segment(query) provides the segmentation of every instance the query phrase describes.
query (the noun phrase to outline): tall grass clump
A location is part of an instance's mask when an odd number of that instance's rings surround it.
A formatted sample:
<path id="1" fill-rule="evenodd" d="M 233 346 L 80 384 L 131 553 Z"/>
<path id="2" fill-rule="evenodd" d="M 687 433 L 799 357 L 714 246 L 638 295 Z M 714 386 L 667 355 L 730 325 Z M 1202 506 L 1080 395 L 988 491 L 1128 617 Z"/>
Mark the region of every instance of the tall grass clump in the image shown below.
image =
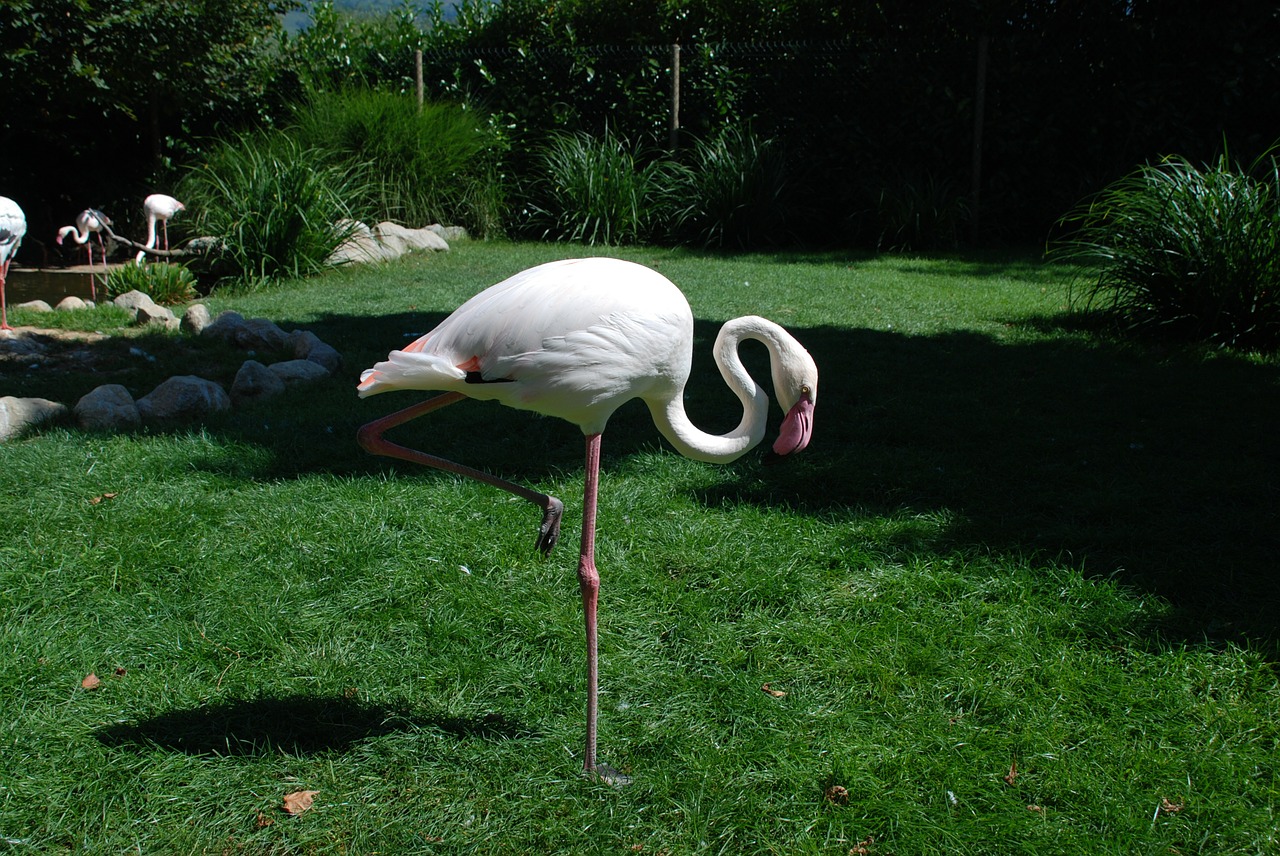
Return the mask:
<path id="1" fill-rule="evenodd" d="M 197 296 L 196 277 L 186 266 L 178 263 L 156 262 L 144 265 L 126 264 L 107 272 L 106 287 L 108 296 L 112 298 L 134 290 L 142 292 L 161 305 L 174 305 L 188 302 Z"/>
<path id="2" fill-rule="evenodd" d="M 1089 310 L 1100 310 L 1130 330 L 1242 349 L 1273 351 L 1280 345 L 1280 165 L 1270 153 L 1245 170 L 1233 165 L 1225 153 L 1214 163 L 1199 169 L 1183 157 L 1169 157 L 1155 165 L 1145 165 L 1110 186 L 1066 220 L 1079 226 L 1056 251 L 1059 256 L 1091 268 L 1077 302 Z"/>
<path id="3" fill-rule="evenodd" d="M 558 134 L 551 137 L 542 150 L 540 158 L 540 179 L 533 187 L 529 210 L 531 223 L 543 238 L 589 244 L 617 245 L 640 242 L 649 238 L 663 217 L 657 202 L 660 191 L 670 183 L 664 176 L 670 165 L 658 160 L 649 160 L 626 140 L 609 133 L 598 139 L 584 132 Z"/>
<path id="4" fill-rule="evenodd" d="M 320 153 L 279 132 L 240 135 L 220 144 L 182 179 L 178 191 L 192 213 L 196 231 L 220 239 L 220 251 L 210 258 L 214 274 L 248 282 L 310 275 L 322 269 L 331 253 L 350 236 L 362 211 L 359 201 L 368 197 L 363 169 L 355 165 L 329 163 Z"/>
<path id="5" fill-rule="evenodd" d="M 962 228 L 970 219 L 970 207 L 952 182 L 928 170 L 901 175 L 873 192 L 874 200 L 873 216 L 877 249 L 888 251 L 953 249 L 959 245 Z"/>
<path id="6" fill-rule="evenodd" d="M 291 132 L 302 146 L 322 152 L 327 162 L 349 168 L 371 163 L 374 167 L 367 201 L 380 217 L 400 220 L 413 227 L 439 222 L 463 225 L 480 237 L 500 231 L 503 200 L 494 163 L 496 142 L 470 111 L 448 104 L 417 104 L 414 99 L 402 95 L 364 90 L 318 93 L 296 111 Z"/>
<path id="7" fill-rule="evenodd" d="M 775 241 L 786 218 L 783 203 L 787 175 L 782 148 L 775 140 L 758 137 L 749 130 L 732 128 L 712 139 L 698 141 L 693 148 L 687 168 L 674 172 L 675 182 L 672 192 L 678 201 L 676 214 L 672 221 L 677 242 L 724 248 L 746 249 Z"/>

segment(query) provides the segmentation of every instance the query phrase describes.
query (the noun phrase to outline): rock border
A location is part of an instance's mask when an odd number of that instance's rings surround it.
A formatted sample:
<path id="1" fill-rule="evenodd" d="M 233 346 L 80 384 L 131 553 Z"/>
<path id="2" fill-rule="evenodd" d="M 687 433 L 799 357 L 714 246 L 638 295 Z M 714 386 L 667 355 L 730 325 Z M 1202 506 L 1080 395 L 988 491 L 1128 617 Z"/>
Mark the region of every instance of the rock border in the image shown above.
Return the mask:
<path id="1" fill-rule="evenodd" d="M 19 436 L 28 430 L 72 412 L 81 428 L 96 431 L 133 430 L 141 425 L 199 421 L 210 414 L 267 400 L 293 388 L 309 385 L 336 375 L 343 366 L 342 354 L 308 330 L 285 331 L 267 318 L 247 318 L 229 309 L 212 318 L 204 303 L 190 304 L 179 319 L 170 309 L 158 305 L 146 294 L 134 290 L 115 298 L 114 303 L 132 311 L 137 325 L 158 325 L 193 336 L 217 338 L 254 354 L 285 353 L 292 357 L 269 364 L 248 358 L 241 366 L 228 390 L 216 382 L 193 375 L 181 375 L 168 378 L 147 394 L 136 400 L 122 384 L 103 384 L 81 397 L 74 407 L 45 399 L 0 397 L 0 443 Z M 68 311 L 92 305 L 70 296 L 58 304 L 58 311 Z M 49 312 L 55 311 L 41 300 L 22 305 L 35 310 L 40 302 Z"/>

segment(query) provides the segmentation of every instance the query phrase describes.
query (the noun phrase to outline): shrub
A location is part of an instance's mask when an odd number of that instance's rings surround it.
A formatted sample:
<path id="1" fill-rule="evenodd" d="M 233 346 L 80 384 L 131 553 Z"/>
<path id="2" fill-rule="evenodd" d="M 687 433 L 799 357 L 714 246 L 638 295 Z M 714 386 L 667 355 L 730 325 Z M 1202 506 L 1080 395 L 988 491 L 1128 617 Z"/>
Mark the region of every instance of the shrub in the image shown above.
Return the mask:
<path id="1" fill-rule="evenodd" d="M 1106 312 L 1127 328 L 1246 349 L 1274 350 L 1280 342 L 1280 166 L 1272 154 L 1265 155 L 1246 171 L 1232 165 L 1225 152 L 1216 163 L 1200 169 L 1182 157 L 1168 157 L 1157 165 L 1146 165 L 1110 186 L 1065 221 L 1079 223 L 1074 233 L 1054 252 L 1060 256 L 1093 269 L 1077 303 Z"/>
<path id="2" fill-rule="evenodd" d="M 669 193 L 676 202 L 676 211 L 670 222 L 675 238 L 681 242 L 690 241 L 707 246 L 743 249 L 777 241 L 786 217 L 783 199 L 786 182 L 786 171 L 782 149 L 776 141 L 759 138 L 749 131 L 733 128 L 710 140 L 696 142 L 692 151 L 689 167 L 670 173 L 675 182 Z"/>
<path id="3" fill-rule="evenodd" d="M 157 303 L 163 305 L 174 305 L 188 302 L 197 296 L 195 275 L 181 263 L 158 262 L 143 265 L 125 264 L 109 271 L 106 280 L 106 291 L 110 298 L 135 290 L 145 293 Z"/>
<path id="4" fill-rule="evenodd" d="M 280 132 L 241 135 L 217 146 L 211 155 L 183 178 L 177 192 L 186 201 L 197 231 L 221 239 L 220 252 L 211 257 L 215 274 L 247 281 L 309 275 L 323 268 L 332 251 L 351 235 L 359 214 L 363 213 L 358 201 L 368 196 L 362 170 L 354 166 L 329 164 L 319 152 L 304 147 Z"/>
<path id="5" fill-rule="evenodd" d="M 614 245 L 639 242 L 647 239 L 662 216 L 655 205 L 660 190 L 669 183 L 663 176 L 667 166 L 659 160 L 645 164 L 642 157 L 623 139 L 607 132 L 601 140 L 580 131 L 552 136 L 540 153 L 540 179 L 533 186 L 529 212 L 531 224 L 545 238 L 594 244 Z"/>
<path id="6" fill-rule="evenodd" d="M 874 225 L 877 249 L 891 251 L 955 249 L 959 244 L 963 225 L 969 221 L 970 212 L 968 204 L 952 182 L 929 170 L 915 170 L 900 175 L 897 180 L 886 183 L 872 193 L 874 199 L 872 217 Z"/>
<path id="7" fill-rule="evenodd" d="M 365 203 L 383 219 L 395 218 L 417 228 L 435 222 L 461 224 L 480 237 L 500 230 L 502 198 L 493 164 L 493 141 L 472 113 L 451 105 L 425 103 L 420 110 L 412 96 L 362 90 L 314 94 L 310 102 L 296 111 L 291 134 L 301 147 L 321 152 L 327 162 L 341 169 L 354 169 L 365 163 L 374 165 Z"/>

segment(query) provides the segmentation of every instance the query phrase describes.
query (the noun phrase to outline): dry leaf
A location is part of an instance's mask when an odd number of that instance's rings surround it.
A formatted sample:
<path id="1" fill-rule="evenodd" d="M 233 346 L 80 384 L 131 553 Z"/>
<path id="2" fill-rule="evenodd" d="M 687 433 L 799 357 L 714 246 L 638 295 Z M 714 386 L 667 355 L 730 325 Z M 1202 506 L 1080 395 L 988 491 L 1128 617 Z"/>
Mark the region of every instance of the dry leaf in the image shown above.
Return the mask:
<path id="1" fill-rule="evenodd" d="M 101 681 L 96 674 L 91 672 L 82 680 L 81 685 L 83 689 L 88 690 L 96 689 L 101 683 Z"/>
<path id="2" fill-rule="evenodd" d="M 311 808 L 315 797 L 320 791 L 308 790 L 304 790 L 295 792 L 285 795 L 283 802 L 283 810 L 292 816 L 296 816 Z"/>
<path id="3" fill-rule="evenodd" d="M 1183 810 L 1185 806 L 1182 804 L 1173 803 L 1166 798 L 1162 798 L 1160 808 L 1161 813 L 1172 814 L 1177 813 Z"/>
<path id="4" fill-rule="evenodd" d="M 1006 783 L 1011 786 L 1013 785 L 1018 775 L 1016 764 L 1016 761 L 1012 762 L 1008 773 L 1003 778 Z"/>
<path id="5" fill-rule="evenodd" d="M 1043 813 L 1044 811 L 1043 807 L 1036 805 L 1032 804 L 1027 806 L 1027 810 L 1032 812 Z"/>
<path id="6" fill-rule="evenodd" d="M 826 789 L 825 794 L 826 800 L 834 805 L 847 805 L 849 800 L 849 793 L 845 787 L 838 785 L 832 785 Z"/>
<path id="7" fill-rule="evenodd" d="M 260 811 L 257 816 L 256 825 L 259 828 L 265 828 L 270 826 L 274 823 L 274 819 L 268 816 L 264 813 Z"/>
<path id="8" fill-rule="evenodd" d="M 119 494 L 115 492 L 108 492 L 90 499 L 90 504 L 96 505 L 106 500 L 115 499 Z"/>
<path id="9" fill-rule="evenodd" d="M 122 677 L 127 674 L 127 670 L 123 667 L 117 667 L 114 671 L 114 677 Z"/>
<path id="10" fill-rule="evenodd" d="M 787 693 L 783 691 L 772 689 L 770 683 L 767 682 L 762 685 L 761 690 L 776 698 L 786 697 Z"/>
<path id="11" fill-rule="evenodd" d="M 871 849 L 874 844 L 874 836 L 869 836 L 861 841 L 849 851 L 849 856 L 867 856 L 871 853 Z"/>

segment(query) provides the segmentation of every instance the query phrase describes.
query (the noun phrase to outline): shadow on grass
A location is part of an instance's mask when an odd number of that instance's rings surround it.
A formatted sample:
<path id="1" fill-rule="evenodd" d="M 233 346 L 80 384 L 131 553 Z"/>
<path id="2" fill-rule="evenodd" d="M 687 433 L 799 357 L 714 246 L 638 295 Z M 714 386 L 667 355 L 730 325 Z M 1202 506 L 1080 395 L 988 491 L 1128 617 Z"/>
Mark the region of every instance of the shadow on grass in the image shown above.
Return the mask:
<path id="1" fill-rule="evenodd" d="M 228 701 L 191 709 L 161 713 L 133 723 L 117 724 L 98 729 L 95 736 L 105 745 L 124 748 L 156 746 L 192 755 L 245 756 L 278 753 L 302 755 L 344 750 L 361 741 L 397 732 L 431 730 L 462 738 L 500 740 L 529 736 L 533 732 L 499 714 L 489 714 L 473 719 L 418 712 L 341 697 L 291 696 Z"/>

